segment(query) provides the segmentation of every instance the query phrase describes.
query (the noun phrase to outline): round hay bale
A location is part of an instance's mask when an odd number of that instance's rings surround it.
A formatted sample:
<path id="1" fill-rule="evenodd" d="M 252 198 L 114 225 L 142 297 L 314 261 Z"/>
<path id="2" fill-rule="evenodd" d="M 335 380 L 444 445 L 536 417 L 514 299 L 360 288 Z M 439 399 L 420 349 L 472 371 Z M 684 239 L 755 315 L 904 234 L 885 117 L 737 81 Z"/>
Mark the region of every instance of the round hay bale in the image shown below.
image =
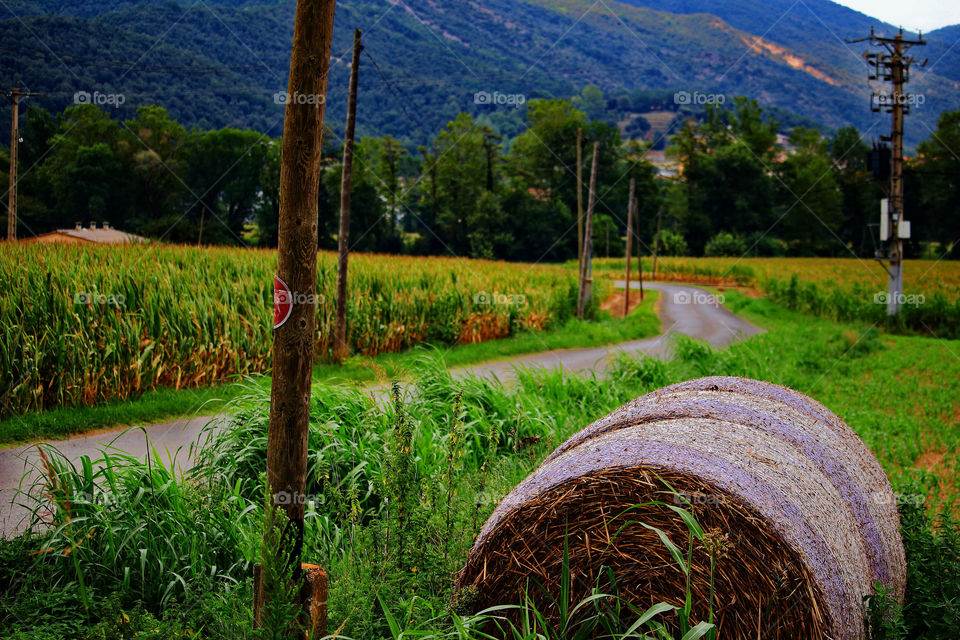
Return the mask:
<path id="1" fill-rule="evenodd" d="M 895 496 L 879 463 L 855 433 L 823 405 L 788 388 L 743 378 L 703 378 L 668 387 L 633 401 L 570 438 L 499 504 L 480 534 L 457 581 L 457 591 L 470 587 L 479 608 L 519 601 L 525 592 L 547 616 L 555 616 L 566 541 L 575 604 L 594 588 L 609 589 L 643 609 L 661 601 L 682 607 L 686 580 L 657 534 L 639 523 L 661 528 L 680 549 L 687 551 L 688 527 L 667 504 L 687 507 L 707 532 L 706 541 L 695 541 L 691 572 L 695 617 L 705 620 L 709 601 L 711 554 L 716 560 L 715 621 L 723 638 L 858 639 L 866 637 L 863 600 L 879 579 L 902 603 L 906 570 Z M 607 584 L 602 566 L 612 569 L 617 584 Z"/>

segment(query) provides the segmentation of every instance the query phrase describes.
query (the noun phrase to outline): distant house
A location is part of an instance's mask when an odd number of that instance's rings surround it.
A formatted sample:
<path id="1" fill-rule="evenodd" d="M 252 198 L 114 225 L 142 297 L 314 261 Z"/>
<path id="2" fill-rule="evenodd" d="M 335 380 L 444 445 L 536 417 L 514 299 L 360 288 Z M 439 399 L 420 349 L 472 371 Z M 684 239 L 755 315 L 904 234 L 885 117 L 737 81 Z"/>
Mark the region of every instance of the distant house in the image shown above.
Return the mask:
<path id="1" fill-rule="evenodd" d="M 148 242 L 146 238 L 133 234 L 128 233 L 112 228 L 109 223 L 104 223 L 99 229 L 96 222 L 92 222 L 89 227 L 85 228 L 79 223 L 72 229 L 62 229 L 49 233 L 40 235 L 33 238 L 25 238 L 22 242 L 31 243 L 85 244 L 89 243 L 98 244 L 131 244 Z"/>
<path id="2" fill-rule="evenodd" d="M 652 163 L 655 167 L 659 176 L 666 178 L 675 178 L 682 174 L 683 167 L 681 162 L 671 158 L 667 158 L 665 151 L 660 151 L 650 150 L 645 153 L 644 157 Z"/>

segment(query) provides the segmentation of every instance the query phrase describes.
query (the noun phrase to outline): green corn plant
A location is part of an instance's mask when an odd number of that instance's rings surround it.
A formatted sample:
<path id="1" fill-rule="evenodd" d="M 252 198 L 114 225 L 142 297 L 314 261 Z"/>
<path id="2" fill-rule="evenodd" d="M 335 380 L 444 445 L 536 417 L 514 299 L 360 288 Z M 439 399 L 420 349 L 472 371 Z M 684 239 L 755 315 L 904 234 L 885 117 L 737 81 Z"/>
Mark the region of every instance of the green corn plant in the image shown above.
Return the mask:
<path id="1" fill-rule="evenodd" d="M 0 417 L 57 407 L 86 406 L 134 397 L 157 388 L 192 388 L 220 384 L 249 374 L 266 372 L 270 366 L 272 342 L 270 315 L 276 254 L 272 251 L 156 245 L 151 248 L 23 244 L 4 247 L 0 261 Z M 435 258 L 359 255 L 351 272 L 348 335 L 353 351 L 364 356 L 399 351 L 426 343 L 449 345 L 500 338 L 519 330 L 544 330 L 570 316 L 572 302 L 566 294 L 575 277 L 562 267 L 541 265 L 518 271 L 502 263 Z M 317 355 L 324 360 L 331 349 L 335 292 L 335 255 L 322 252 L 318 260 Z M 478 304 L 474 296 L 524 295 L 524 305 Z"/>

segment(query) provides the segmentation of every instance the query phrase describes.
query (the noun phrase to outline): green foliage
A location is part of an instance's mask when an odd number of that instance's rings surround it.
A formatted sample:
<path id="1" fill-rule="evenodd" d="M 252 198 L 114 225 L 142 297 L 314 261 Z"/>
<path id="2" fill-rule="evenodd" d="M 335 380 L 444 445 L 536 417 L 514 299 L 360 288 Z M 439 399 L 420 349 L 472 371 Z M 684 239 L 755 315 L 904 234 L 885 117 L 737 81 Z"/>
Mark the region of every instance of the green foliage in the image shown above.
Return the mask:
<path id="1" fill-rule="evenodd" d="M 490 21 L 482 10 L 447 0 L 422 7 L 415 16 L 403 12 L 385 15 L 377 2 L 362 0 L 343 7 L 334 34 L 334 52 L 349 51 L 352 25 L 364 28 L 366 46 L 379 70 L 364 56 L 359 109 L 362 135 L 390 134 L 402 139 L 421 143 L 464 108 L 488 117 L 509 137 L 520 131 L 516 109 L 470 103 L 477 90 L 526 91 L 532 95 L 576 95 L 595 113 L 608 115 L 612 123 L 629 102 L 637 114 L 662 105 L 676 111 L 673 95 L 679 78 L 714 78 L 709 90 L 763 97 L 771 104 L 793 110 L 777 115 L 786 125 L 869 126 L 875 122 L 849 84 L 861 71 L 847 49 L 823 28 L 827 23 L 840 34 L 862 33 L 872 24 L 853 12 L 828 5 L 818 8 L 819 21 L 804 13 L 784 15 L 781 5 L 759 5 L 742 0 L 718 6 L 701 1 L 633 0 L 616 8 L 616 17 L 585 14 L 582 2 L 514 3 L 498 0 L 490 7 L 504 22 Z M 284 87 L 294 12 L 290 5 L 266 0 L 210 0 L 210 11 L 185 11 L 190 3 L 137 0 L 56 3 L 49 0 L 19 0 L 16 15 L 3 21 L 4 42 L 44 41 L 52 51 L 39 47 L 8 47 L 0 65 L 52 95 L 47 108 L 63 109 L 79 88 L 116 87 L 131 95 L 128 103 L 156 102 L 183 116 L 184 124 L 206 128 L 247 127 L 278 136 L 282 109 L 271 98 Z M 778 56 L 746 56 L 731 70 L 729 61 L 742 56 L 742 41 L 702 15 L 716 15 L 741 33 L 761 34 L 776 22 L 775 43 L 793 54 L 816 62 L 816 70 L 844 83 L 836 87 L 805 71 L 791 68 Z M 956 92 L 937 75 L 953 79 L 957 59 L 949 47 L 957 38 L 929 43 L 931 60 L 943 58 L 936 70 L 937 90 L 928 95 L 928 107 L 948 108 Z M 135 61 L 148 49 L 168 66 L 188 69 L 178 74 L 151 71 L 157 64 L 103 64 L 103 60 Z M 347 92 L 340 90 L 331 94 L 327 118 L 341 130 Z M 348 66 L 332 65 L 330 85 L 346 88 Z M 654 70 L 625 62 L 648 56 L 653 49 L 662 63 Z M 524 26 L 527 41 L 505 53 L 502 44 L 516 42 L 516 25 Z M 91 42 L 104 54 L 100 64 L 89 64 Z M 598 42 L 613 42 L 619 55 L 608 55 L 596 46 Z M 444 38 L 436 39 L 427 24 L 444 26 Z M 597 88 L 583 85 L 589 80 L 602 85 L 609 95 L 605 101 Z M 489 79 L 490 87 L 475 86 L 478 78 Z"/>
<path id="2" fill-rule="evenodd" d="M 276 252 L 163 246 L 50 245 L 37 243 L 7 247 L 0 256 L 0 331 L 4 336 L 0 349 L 0 416 L 65 406 L 85 406 L 138 396 L 141 392 L 164 387 L 178 389 L 214 385 L 268 369 L 271 351 L 270 299 Z M 576 306 L 569 293 L 576 278 L 563 268 L 544 266 L 519 270 L 492 262 L 355 256 L 351 267 L 348 336 L 353 350 L 365 356 L 395 352 L 426 343 L 445 345 L 484 341 L 562 324 Z M 335 310 L 335 255 L 320 254 L 317 272 L 317 359 L 323 359 L 331 348 Z M 492 296 L 517 296 L 512 304 L 499 304 Z"/>
<path id="3" fill-rule="evenodd" d="M 85 456 L 77 468 L 51 446 L 43 449 L 42 480 L 23 498 L 33 506 L 33 527 L 43 522 L 43 510 L 53 501 L 51 525 L 40 534 L 38 560 L 34 570 L 52 585 L 73 586 L 87 611 L 95 595 L 123 592 L 125 605 L 140 599 L 164 607 L 206 590 L 217 590 L 249 574 L 253 553 L 250 520 L 253 509 L 244 499 L 241 485 L 226 486 L 211 477 L 209 485 L 201 487 L 178 481 L 171 467 L 165 465 L 154 449 L 145 463 L 121 453 L 105 454 L 101 466 Z"/>
<path id="4" fill-rule="evenodd" d="M 683 164 L 682 180 L 666 185 L 646 156 L 650 143 L 622 139 L 619 128 L 575 108 L 585 102 L 583 96 L 573 101 L 533 99 L 516 118 L 528 127 L 511 141 L 487 117 L 460 112 L 415 159 L 393 136 L 363 138 L 357 143 L 352 188 L 351 241 L 354 251 L 450 255 L 538 262 L 576 258 L 576 239 L 571 232 L 577 208 L 576 136 L 584 132 L 583 176 L 589 182 L 593 144 L 600 142 L 594 255 L 605 255 L 609 227 L 612 253 L 620 253 L 629 178 L 636 179 L 640 236 L 653 233 L 662 209 L 665 228 L 682 234 L 692 254 L 704 253 L 709 240 L 722 231 L 743 237 L 754 256 L 807 255 L 870 254 L 875 244 L 870 230 L 880 192 L 863 170 L 863 143 L 855 129 L 846 128 L 829 142 L 816 130 L 798 126 L 790 133 L 788 154 L 777 143 L 778 123 L 754 101 L 738 98 L 727 108 L 709 108 L 700 120 L 688 120 L 672 139 L 671 155 Z M 142 106 L 125 122 L 89 103 L 68 107 L 56 120 L 47 112 L 31 108 L 25 122 L 24 155 L 38 166 L 24 177 L 21 215 L 27 234 L 71 227 L 77 221 L 103 222 L 153 238 L 183 243 L 275 246 L 279 210 L 280 142 L 263 134 L 231 128 L 188 131 L 159 106 Z M 952 201 L 933 176 L 950 175 L 953 159 L 931 141 L 921 148 L 937 171 L 916 170 L 908 176 L 910 194 L 923 193 L 926 200 L 908 203 L 919 235 L 909 254 L 940 245 L 942 255 L 953 246 L 949 216 L 927 217 L 926 210 L 948 211 Z M 342 166 L 336 161 L 323 163 L 318 200 L 318 245 L 331 250 L 337 246 Z M 946 113 L 941 135 L 950 140 L 952 122 Z M 327 137 L 326 157 L 341 155 Z"/>
<path id="5" fill-rule="evenodd" d="M 709 257 L 741 257 L 747 253 L 747 245 L 742 237 L 728 233 L 722 232 L 710 239 L 704 250 L 705 255 Z"/>
<path id="6" fill-rule="evenodd" d="M 879 626 L 885 634 L 881 638 L 903 637 L 929 639 L 952 637 L 960 624 L 960 518 L 945 509 L 933 518 L 923 501 L 905 501 L 900 506 L 901 527 L 907 559 L 907 593 L 902 612 L 903 620 L 898 622 L 896 607 L 883 612 L 889 614 Z M 907 491 L 917 496 L 925 493 L 923 485 L 907 484 Z M 900 637 L 894 634 L 905 628 L 906 634 Z"/>
<path id="7" fill-rule="evenodd" d="M 286 513 L 276 500 L 268 483 L 264 483 L 263 534 L 260 556 L 263 601 L 261 615 L 261 624 L 258 637 L 264 640 L 280 640 L 304 634 L 298 620 L 301 610 L 300 589 L 295 580 L 296 559 L 292 557 L 296 545 L 295 534 Z"/>
<path id="8" fill-rule="evenodd" d="M 845 247 L 837 241 L 843 220 L 843 198 L 836 179 L 833 160 L 830 156 L 827 143 L 817 131 L 798 128 L 792 134 L 790 140 L 797 150 L 779 165 L 780 178 L 778 188 L 780 192 L 778 214 L 783 220 L 778 226 L 778 233 L 788 240 L 793 255 L 824 255 L 846 253 Z"/>
<path id="9" fill-rule="evenodd" d="M 770 170 L 777 149 L 776 138 L 778 126 L 760 107 L 756 102 L 738 98 L 729 109 L 709 108 L 705 123 L 685 126 L 675 139 L 677 157 L 684 165 L 683 193 L 686 201 L 679 224 L 694 253 L 702 253 L 708 241 L 716 232 L 725 231 L 740 234 L 768 228 L 774 224 L 773 212 L 775 192 Z"/>
<path id="10" fill-rule="evenodd" d="M 901 606 L 896 597 L 878 580 L 874 588 L 875 594 L 864 596 L 864 600 L 867 605 L 867 626 L 870 640 L 907 640 L 908 636 L 908 629 L 902 617 Z"/>
<path id="11" fill-rule="evenodd" d="M 923 158 L 923 164 L 915 169 L 917 181 L 922 185 L 920 202 L 922 206 L 908 208 L 907 217 L 912 220 L 914 229 L 929 228 L 926 237 L 941 243 L 943 247 L 955 245 L 960 234 L 960 222 L 956 213 L 960 205 L 960 198 L 955 179 L 960 169 L 960 159 L 950 151 L 960 148 L 960 109 L 941 114 L 936 131 L 932 133 L 929 139 L 919 145 L 917 151 Z M 955 246 L 951 257 L 956 258 L 958 253 Z"/>
<path id="12" fill-rule="evenodd" d="M 794 274 L 788 282 L 772 277 L 763 282 L 763 286 L 771 300 L 788 309 L 843 322 L 870 322 L 896 332 L 912 332 L 949 338 L 960 337 L 960 299 L 951 300 L 941 292 L 937 292 L 928 297 L 918 298 L 916 303 L 904 305 L 898 316 L 887 316 L 886 293 L 857 283 L 849 287 L 830 281 L 817 283 L 804 281 Z"/>
<path id="13" fill-rule="evenodd" d="M 382 161 L 381 140 L 364 138 L 355 146 L 351 189 L 350 250 L 360 252 L 400 253 L 402 246 L 396 221 L 397 193 L 390 190 L 388 175 L 382 176 L 377 173 L 377 163 Z M 332 238 L 339 235 L 340 203 L 342 183 L 342 161 L 328 166 L 323 170 L 320 217 L 323 222 L 320 243 L 324 248 L 337 248 Z"/>
<path id="14" fill-rule="evenodd" d="M 786 242 L 778 238 L 774 237 L 762 232 L 755 232 L 746 237 L 745 243 L 748 248 L 748 253 L 754 256 L 765 257 L 783 257 L 787 255 L 789 248 Z"/>
<path id="15" fill-rule="evenodd" d="M 666 229 L 662 229 L 659 236 L 659 240 L 654 239 L 660 255 L 671 256 L 683 256 L 688 255 L 688 246 L 684 238 L 681 234 Z"/>
<path id="16" fill-rule="evenodd" d="M 619 356 L 605 379 L 550 370 L 519 372 L 515 386 L 479 378 L 454 379 L 436 357 L 423 358 L 416 373 L 416 392 L 408 392 L 401 408 L 353 387 L 317 384 L 311 403 L 304 559 L 321 564 L 330 574 L 330 630 L 362 640 L 396 636 L 486 638 L 484 623 L 504 623 L 504 609 L 472 615 L 469 592 L 451 604 L 451 576 L 461 567 L 479 529 L 495 505 L 553 449 L 579 429 L 630 400 L 665 385 L 703 375 L 740 375 L 775 381 L 812 395 L 849 422 L 878 456 L 900 493 L 929 496 L 934 484 L 910 485 L 919 444 L 935 438 L 951 450 L 958 445 L 956 430 L 948 420 L 958 389 L 948 359 L 956 344 L 916 337 L 878 336 L 862 326 L 839 325 L 788 312 L 768 301 L 726 292 L 729 308 L 763 324 L 769 331 L 719 352 L 689 339 L 676 342 L 672 361 Z M 268 390 L 253 385 L 230 409 L 231 422 L 211 430 L 195 472 L 186 479 L 170 473 L 152 457 L 147 463 L 107 451 L 108 465 L 99 470 L 91 463 L 72 469 L 49 449 L 52 474 L 33 491 L 53 494 L 53 528 L 0 544 L 0 622 L 8 635 L 22 640 L 119 634 L 178 638 L 195 632 L 209 638 L 231 638 L 250 625 L 250 568 L 263 541 L 263 484 L 270 399 Z M 900 510 L 910 578 L 902 617 L 910 638 L 938 638 L 950 636 L 960 617 L 960 541 L 953 515 L 930 520 L 924 507 L 906 500 Z M 569 603 L 569 611 L 589 611 L 584 629 L 595 623 L 590 634 L 624 637 L 649 610 L 637 610 L 616 599 L 615 580 L 606 580 L 587 603 Z M 509 602 L 523 614 L 516 630 L 555 638 L 530 602 Z M 903 630 L 895 612 L 878 588 L 872 611 L 890 639 Z M 709 602 L 690 603 L 689 632 L 708 638 Z M 655 608 L 653 615 L 632 631 L 660 637 L 648 623 L 674 614 Z M 399 555 L 391 519 L 405 518 L 404 555 Z M 688 565 L 689 545 L 675 540 L 677 571 Z M 888 389 L 896 382 L 924 408 L 921 412 Z M 698 545 L 720 552 L 707 533 L 691 535 Z M 92 616 L 86 619 L 78 575 L 83 577 Z M 904 357 L 921 372 L 903 379 Z M 393 510 L 401 492 L 412 510 Z M 399 491 L 401 474 L 410 481 Z"/>

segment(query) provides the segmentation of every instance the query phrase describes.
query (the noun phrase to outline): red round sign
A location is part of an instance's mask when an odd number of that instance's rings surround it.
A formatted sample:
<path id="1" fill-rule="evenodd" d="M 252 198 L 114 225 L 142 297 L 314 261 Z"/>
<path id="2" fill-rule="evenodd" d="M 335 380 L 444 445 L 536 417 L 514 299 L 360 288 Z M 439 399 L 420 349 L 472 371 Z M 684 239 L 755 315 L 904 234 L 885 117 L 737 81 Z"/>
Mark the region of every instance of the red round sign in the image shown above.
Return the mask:
<path id="1" fill-rule="evenodd" d="M 293 297 L 289 288 L 283 280 L 275 275 L 274 284 L 274 329 L 278 329 L 284 325 L 289 319 L 293 310 Z"/>

